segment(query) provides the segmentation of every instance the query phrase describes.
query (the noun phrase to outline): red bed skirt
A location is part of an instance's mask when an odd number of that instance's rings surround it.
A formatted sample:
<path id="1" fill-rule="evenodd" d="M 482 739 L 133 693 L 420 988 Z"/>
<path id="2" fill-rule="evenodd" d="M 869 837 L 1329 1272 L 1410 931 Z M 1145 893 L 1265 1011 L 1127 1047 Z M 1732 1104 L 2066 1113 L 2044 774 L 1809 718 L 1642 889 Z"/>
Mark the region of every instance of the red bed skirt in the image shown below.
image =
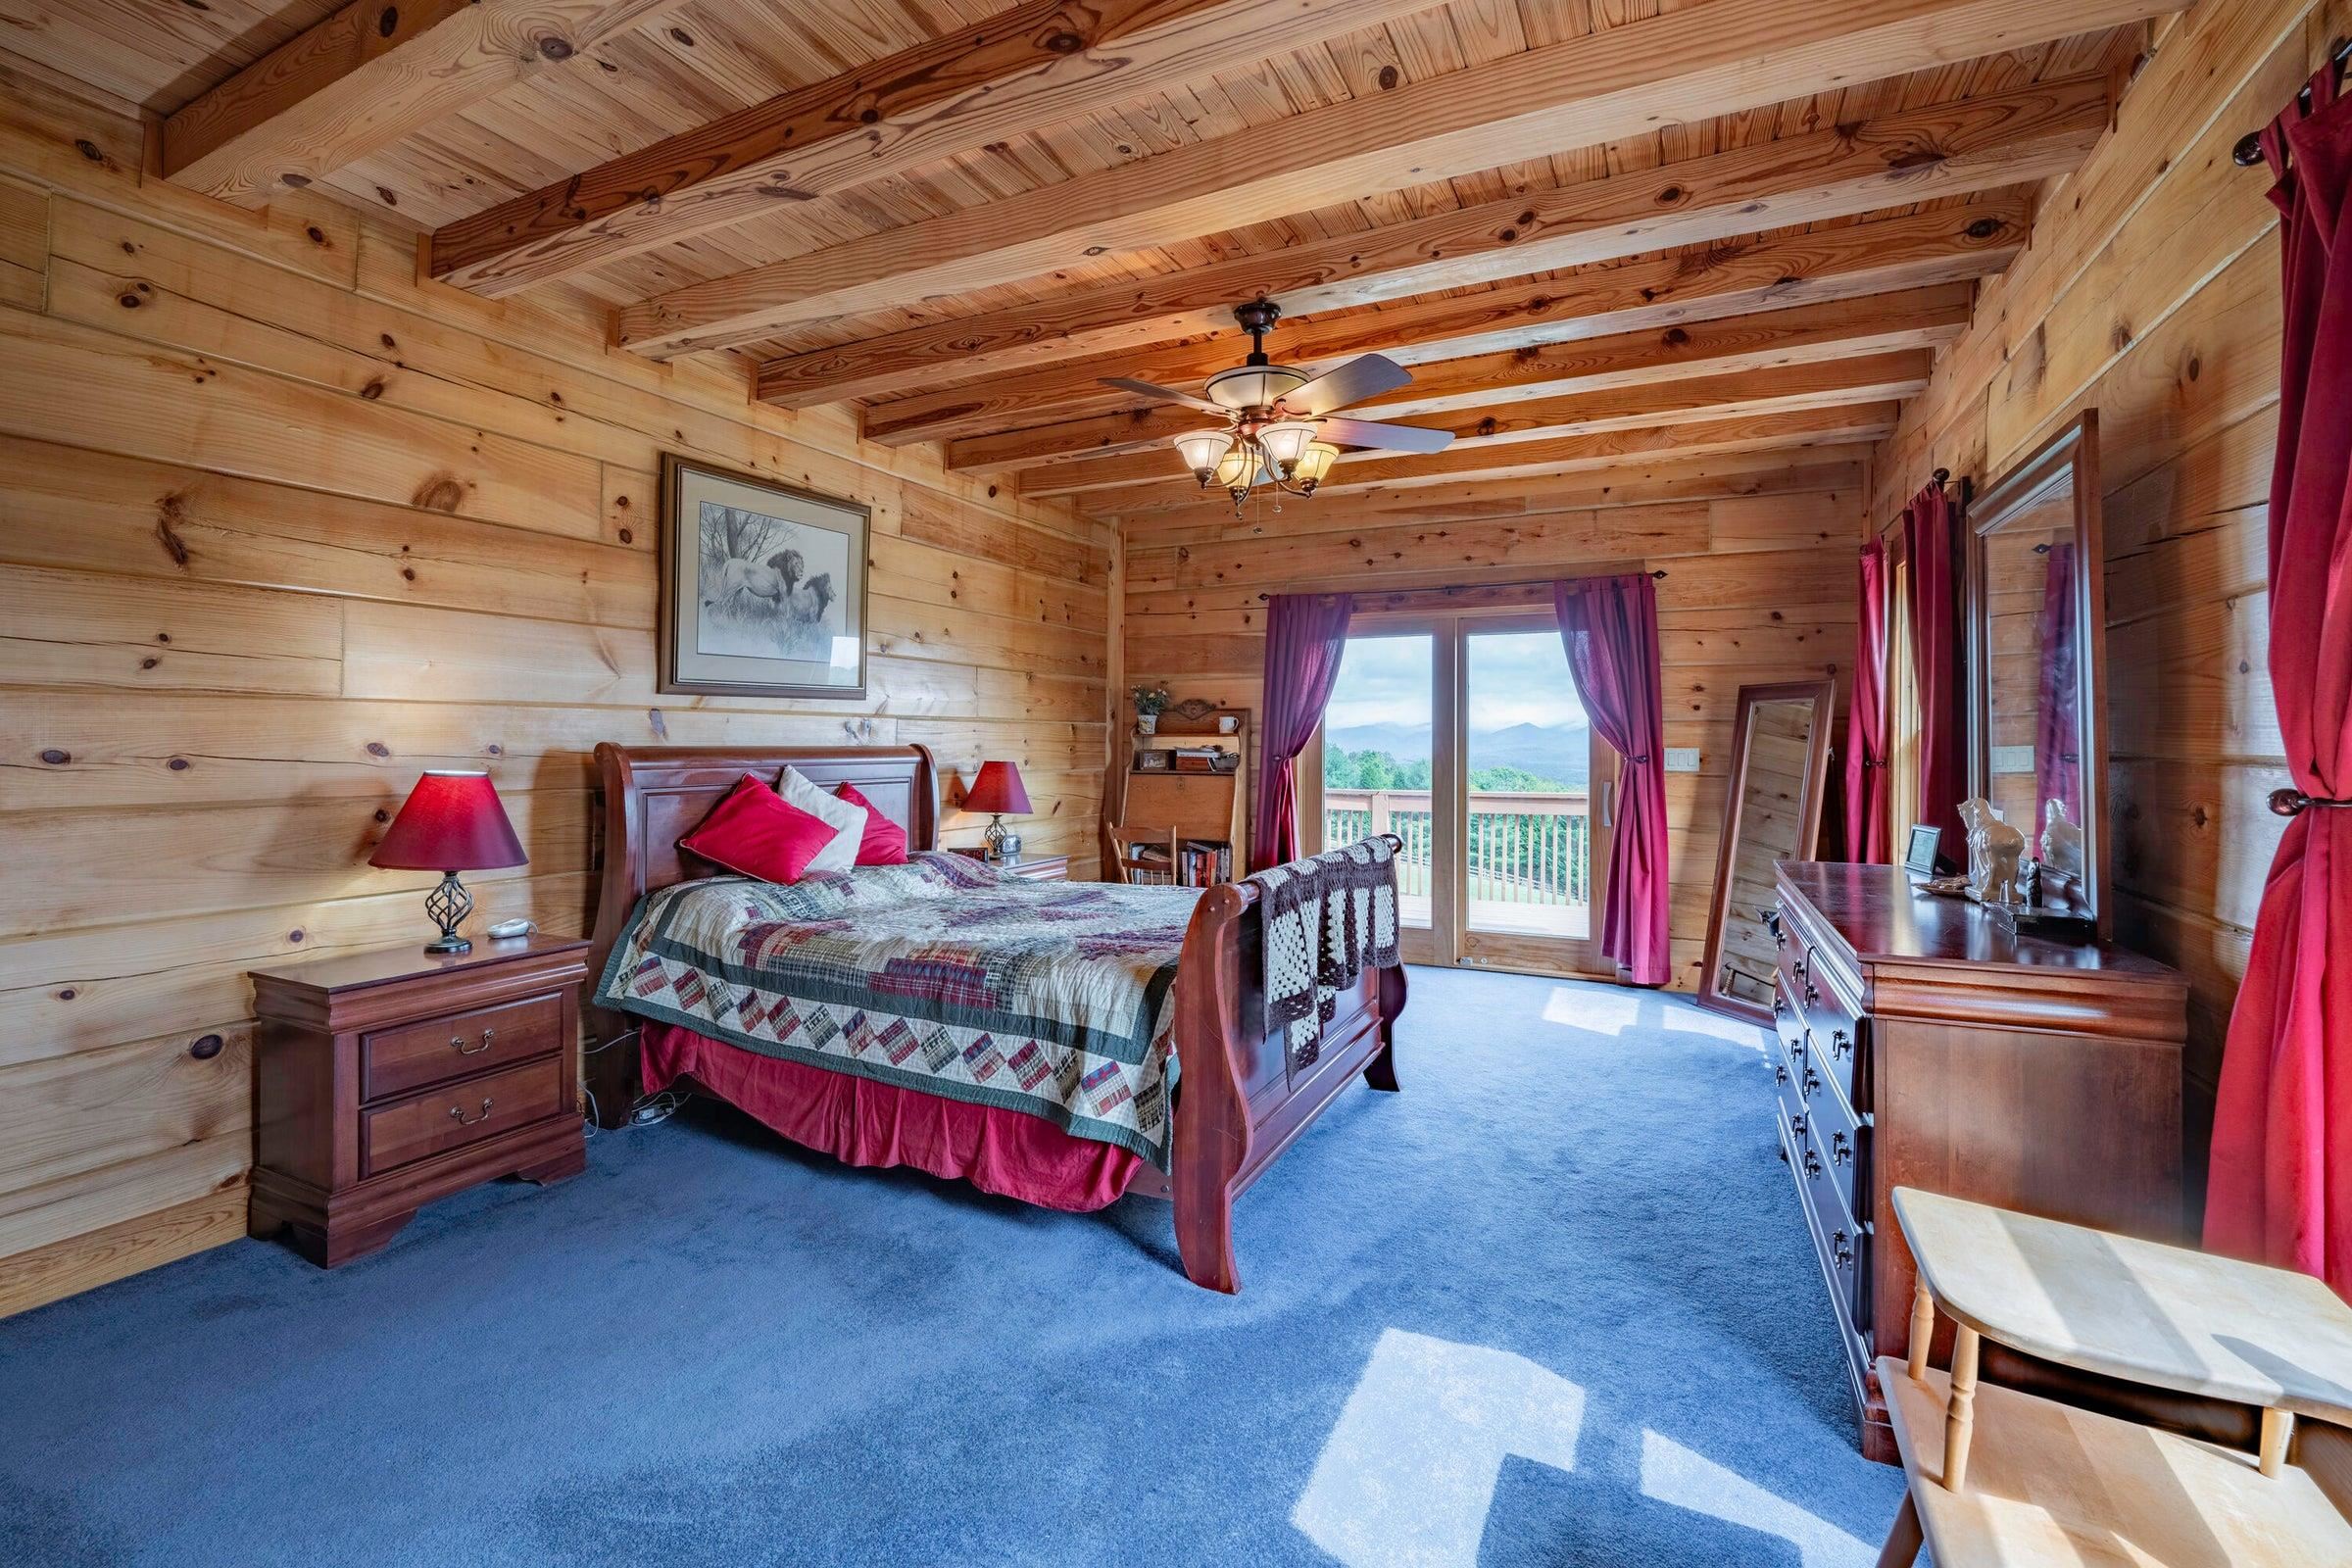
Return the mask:
<path id="1" fill-rule="evenodd" d="M 1072 1136 L 1042 1118 L 997 1107 L 980 1105 L 760 1054 L 676 1025 L 639 1020 L 645 1091 L 657 1093 L 683 1075 L 793 1142 L 860 1167 L 907 1166 L 1034 1204 L 1068 1211 L 1092 1211 L 1123 1195 L 1146 1162 L 1131 1151 Z"/>

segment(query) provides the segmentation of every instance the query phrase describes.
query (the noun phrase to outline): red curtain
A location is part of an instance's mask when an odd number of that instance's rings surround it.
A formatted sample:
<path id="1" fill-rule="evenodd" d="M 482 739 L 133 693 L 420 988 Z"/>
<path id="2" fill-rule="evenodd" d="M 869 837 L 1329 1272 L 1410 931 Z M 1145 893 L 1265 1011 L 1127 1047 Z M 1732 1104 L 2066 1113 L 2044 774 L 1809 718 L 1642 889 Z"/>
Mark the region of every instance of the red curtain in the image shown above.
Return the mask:
<path id="1" fill-rule="evenodd" d="M 2075 547 L 2070 543 L 2053 543 L 2048 548 L 2043 598 L 2037 621 L 2039 660 L 2035 753 L 2036 787 L 2033 819 L 2019 825 L 2031 844 L 2036 843 L 2047 820 L 2048 802 L 2063 802 L 2067 820 L 2080 824 L 2085 817 L 2081 796 L 2080 710 L 2079 630 L 2078 619 L 2079 586 L 2075 574 Z"/>
<path id="2" fill-rule="evenodd" d="M 1643 986 L 1663 986 L 1670 980 L 1668 837 L 1665 806 L 1661 675 L 1655 587 L 1646 573 L 1555 582 L 1554 602 L 1572 677 L 1596 733 L 1620 754 L 1618 798 L 1609 879 L 1603 894 L 1602 955 L 1615 963 L 1622 979 Z"/>
<path id="3" fill-rule="evenodd" d="M 1918 797 L 1922 822 L 1941 828 L 1940 854 L 1957 864 L 1963 859 L 1966 835 L 1957 808 L 1965 794 L 1964 735 L 1958 695 L 1959 660 L 1954 547 L 1956 517 L 1943 484 L 1932 482 L 1915 496 L 1906 509 L 1903 522 L 1908 565 L 1908 609 L 1920 721 Z"/>
<path id="4" fill-rule="evenodd" d="M 2212 1150 L 2205 1237 L 2208 1247 L 2317 1274 L 2352 1298 L 2352 497 L 2346 493 L 2352 427 L 2352 231 L 2346 231 L 2347 192 L 2352 186 L 2352 108 L 2339 98 L 2332 68 L 2314 77 L 2309 116 L 2294 107 L 2263 133 L 2262 144 L 2277 180 L 2272 198 L 2282 214 L 2284 344 L 2276 462 L 2269 510 L 2270 672 L 2294 789 L 2273 795 L 2273 808 L 2291 815 L 2260 902 L 2251 954 L 2227 1035 Z"/>
<path id="5" fill-rule="evenodd" d="M 1283 863 L 1300 855 L 1296 761 L 1320 722 L 1344 657 L 1352 605 L 1351 596 L 1344 595 L 1275 595 L 1269 600 L 1263 696 L 1263 763 L 1258 784 L 1248 865 L 1252 871 Z"/>
<path id="6" fill-rule="evenodd" d="M 1890 837 L 1887 828 L 1888 783 L 1886 771 L 1886 697 L 1888 656 L 1886 597 L 1886 550 L 1882 541 L 1874 540 L 1861 547 L 1857 655 L 1845 753 L 1845 858 L 1854 862 L 1888 863 Z"/>

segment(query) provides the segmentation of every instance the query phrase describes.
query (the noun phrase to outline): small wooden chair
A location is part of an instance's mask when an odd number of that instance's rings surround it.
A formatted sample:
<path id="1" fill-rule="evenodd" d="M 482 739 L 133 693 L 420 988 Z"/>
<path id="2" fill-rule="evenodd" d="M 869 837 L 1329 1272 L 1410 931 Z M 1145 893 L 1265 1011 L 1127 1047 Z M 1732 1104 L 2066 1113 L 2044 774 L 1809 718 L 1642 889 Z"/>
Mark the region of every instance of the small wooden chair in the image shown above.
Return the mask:
<path id="1" fill-rule="evenodd" d="M 1178 834 L 1175 829 L 1132 827 L 1123 824 L 1106 826 L 1104 831 L 1111 853 L 1109 862 L 1111 879 L 1134 885 L 1174 886 L 1180 861 Z"/>

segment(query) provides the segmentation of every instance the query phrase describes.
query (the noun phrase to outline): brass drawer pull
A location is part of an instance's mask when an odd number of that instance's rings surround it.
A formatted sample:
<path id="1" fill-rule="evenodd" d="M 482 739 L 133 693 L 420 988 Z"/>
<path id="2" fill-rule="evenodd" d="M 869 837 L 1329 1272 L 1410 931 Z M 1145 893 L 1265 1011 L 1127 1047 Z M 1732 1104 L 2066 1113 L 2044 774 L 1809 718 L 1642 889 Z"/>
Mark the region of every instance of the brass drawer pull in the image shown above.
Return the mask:
<path id="1" fill-rule="evenodd" d="M 451 1046 L 460 1055 L 470 1055 L 489 1051 L 493 1045 L 495 1029 L 486 1027 L 482 1032 L 478 1046 L 467 1047 L 461 1036 L 452 1036 Z"/>
<path id="2" fill-rule="evenodd" d="M 479 1112 L 473 1117 L 467 1117 L 461 1106 L 450 1106 L 450 1116 L 462 1126 L 475 1125 L 486 1118 L 491 1110 L 493 1102 L 492 1098 L 486 1097 L 480 1102 Z"/>

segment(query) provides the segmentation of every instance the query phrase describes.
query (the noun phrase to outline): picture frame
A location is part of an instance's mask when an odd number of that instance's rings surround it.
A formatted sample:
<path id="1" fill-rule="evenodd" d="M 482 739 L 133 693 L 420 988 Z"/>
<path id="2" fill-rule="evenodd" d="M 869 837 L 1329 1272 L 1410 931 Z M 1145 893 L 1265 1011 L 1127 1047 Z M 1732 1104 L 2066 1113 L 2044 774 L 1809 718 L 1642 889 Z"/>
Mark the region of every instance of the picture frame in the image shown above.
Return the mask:
<path id="1" fill-rule="evenodd" d="M 1914 824 L 1910 830 L 1903 865 L 1907 871 L 1924 876 L 1935 876 L 1941 828 L 1927 824 Z"/>
<path id="2" fill-rule="evenodd" d="M 662 454 L 658 690 L 666 693 L 766 697 L 806 700 L 865 698 L 869 507 L 667 453 Z"/>

